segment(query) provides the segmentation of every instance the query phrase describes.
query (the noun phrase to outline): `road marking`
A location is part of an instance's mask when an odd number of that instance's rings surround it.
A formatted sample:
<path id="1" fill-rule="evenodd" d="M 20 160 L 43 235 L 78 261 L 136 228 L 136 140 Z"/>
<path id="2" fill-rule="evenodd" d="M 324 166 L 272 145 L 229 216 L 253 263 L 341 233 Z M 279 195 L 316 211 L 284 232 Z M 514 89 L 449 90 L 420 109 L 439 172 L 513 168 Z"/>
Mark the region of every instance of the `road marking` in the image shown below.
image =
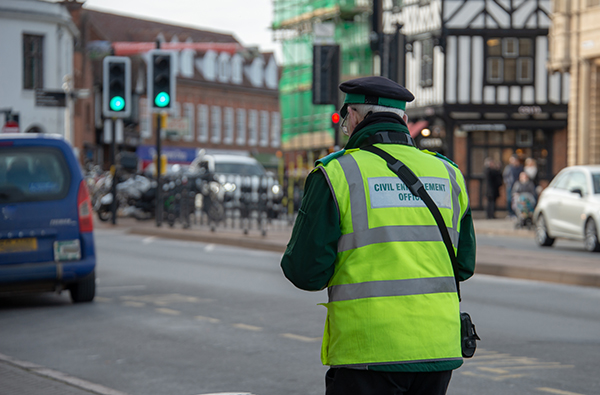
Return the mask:
<path id="1" fill-rule="evenodd" d="M 566 391 L 564 391 L 556 389 L 544 387 L 537 388 L 538 391 L 546 392 L 559 395 L 584 395 L 582 394 Z"/>
<path id="2" fill-rule="evenodd" d="M 144 303 L 132 301 L 125 301 L 127 302 L 123 302 L 123 304 L 124 306 L 133 307 L 139 308 L 144 307 L 147 305 Z"/>
<path id="3" fill-rule="evenodd" d="M 154 310 L 160 313 L 171 315 L 180 315 L 181 313 L 180 311 L 167 308 L 157 308 Z"/>
<path id="4" fill-rule="evenodd" d="M 200 321 L 206 321 L 210 323 L 219 323 L 220 321 L 220 320 L 215 318 L 198 315 L 195 318 Z"/>
<path id="5" fill-rule="evenodd" d="M 255 394 L 245 392 L 241 393 L 242 392 L 229 392 L 225 393 L 219 393 L 201 394 L 197 394 L 200 395 L 253 395 Z"/>
<path id="6" fill-rule="evenodd" d="M 94 299 L 96 302 L 107 303 L 112 301 L 112 299 L 110 298 L 96 296 Z"/>
<path id="7" fill-rule="evenodd" d="M 149 244 L 153 242 L 156 238 L 155 236 L 149 236 L 151 237 L 147 237 L 142 240 L 142 243 L 145 244 Z"/>
<path id="8" fill-rule="evenodd" d="M 106 291 L 127 291 L 138 290 L 142 290 L 146 289 L 146 285 L 127 285 L 123 286 L 102 286 L 98 287 L 99 290 Z"/>
<path id="9" fill-rule="evenodd" d="M 499 381 L 523 377 L 531 376 L 531 371 L 536 370 L 559 369 L 572 369 L 575 365 L 564 365 L 558 362 L 545 362 L 541 361 L 536 358 L 526 357 L 516 357 L 506 353 L 501 353 L 480 349 L 477 354 L 472 360 L 466 361 L 464 366 L 461 370 L 461 374 L 473 377 L 477 377 L 484 378 L 495 381 Z"/>
<path id="10" fill-rule="evenodd" d="M 284 334 L 280 334 L 280 336 L 286 338 L 300 341 L 305 342 L 316 342 L 321 341 L 321 337 L 308 337 L 300 335 L 289 333 L 282 333 Z"/>
<path id="11" fill-rule="evenodd" d="M 203 249 L 207 252 L 212 252 L 215 248 L 215 244 L 209 244 Z"/>
<path id="12" fill-rule="evenodd" d="M 263 328 L 257 326 L 249 325 L 241 323 L 236 323 L 238 324 L 232 324 L 232 326 L 237 328 L 251 331 L 262 331 Z"/>
<path id="13" fill-rule="evenodd" d="M 158 306 L 166 306 L 170 304 L 177 303 L 194 303 L 209 302 L 213 299 L 203 299 L 195 297 L 178 294 L 162 294 L 160 295 L 144 295 L 134 296 L 130 295 L 126 296 L 122 296 L 121 299 L 146 303 L 150 303 L 154 304 Z"/>

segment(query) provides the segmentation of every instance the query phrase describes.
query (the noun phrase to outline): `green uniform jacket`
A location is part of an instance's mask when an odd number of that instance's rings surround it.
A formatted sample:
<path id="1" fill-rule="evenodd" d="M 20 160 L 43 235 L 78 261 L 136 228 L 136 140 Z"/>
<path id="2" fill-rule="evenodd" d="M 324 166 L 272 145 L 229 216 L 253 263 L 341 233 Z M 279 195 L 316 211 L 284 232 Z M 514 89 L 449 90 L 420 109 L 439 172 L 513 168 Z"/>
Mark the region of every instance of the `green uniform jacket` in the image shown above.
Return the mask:
<path id="1" fill-rule="evenodd" d="M 341 235 L 339 214 L 333 197 L 325 177 L 321 171 L 311 172 L 306 181 L 303 200 L 293 230 L 292 235 L 281 261 L 281 266 L 286 277 L 298 288 L 309 291 L 318 291 L 326 288 L 334 272 L 339 239 Z M 475 237 L 471 214 L 469 209 L 461 222 L 457 256 L 460 270 L 459 277 L 461 281 L 471 277 L 474 271 L 476 247 Z M 390 126 L 390 117 L 380 117 L 374 114 L 358 125 L 347 145 L 346 149 L 359 148 L 366 139 L 382 129 L 378 127 L 365 127 L 380 122 L 386 122 L 386 130 L 408 132 L 407 128 L 398 119 Z M 368 367 L 372 370 L 389 371 L 439 371 L 455 369 L 461 364 L 451 361 L 441 362 L 378 366 Z"/>

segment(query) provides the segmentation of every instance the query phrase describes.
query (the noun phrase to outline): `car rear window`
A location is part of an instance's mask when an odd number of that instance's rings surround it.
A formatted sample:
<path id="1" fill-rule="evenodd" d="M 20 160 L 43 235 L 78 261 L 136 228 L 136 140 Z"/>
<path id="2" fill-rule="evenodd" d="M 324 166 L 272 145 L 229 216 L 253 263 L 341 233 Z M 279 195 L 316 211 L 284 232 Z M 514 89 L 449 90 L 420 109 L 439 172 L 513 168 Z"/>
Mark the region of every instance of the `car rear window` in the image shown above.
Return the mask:
<path id="1" fill-rule="evenodd" d="M 592 176 L 592 181 L 594 190 L 594 194 L 600 194 L 600 173 L 593 173 Z"/>
<path id="2" fill-rule="evenodd" d="M 0 203 L 11 203 L 54 200 L 65 198 L 68 193 L 71 175 L 62 152 L 58 148 L 48 147 L 8 147 L 0 149 Z"/>

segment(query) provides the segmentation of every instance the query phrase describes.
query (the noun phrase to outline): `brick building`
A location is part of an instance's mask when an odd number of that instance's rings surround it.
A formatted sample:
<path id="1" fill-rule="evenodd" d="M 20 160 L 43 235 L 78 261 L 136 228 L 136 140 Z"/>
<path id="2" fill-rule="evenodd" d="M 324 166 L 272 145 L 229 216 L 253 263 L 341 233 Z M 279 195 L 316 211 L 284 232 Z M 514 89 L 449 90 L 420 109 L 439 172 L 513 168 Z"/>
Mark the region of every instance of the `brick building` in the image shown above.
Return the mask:
<path id="1" fill-rule="evenodd" d="M 124 134 L 119 150 L 135 151 L 144 164 L 151 162 L 156 140 L 156 120 L 148 111 L 146 92 L 146 69 L 147 51 L 157 47 L 174 50 L 177 70 L 177 100 L 175 114 L 169 118 L 162 134 L 164 151 L 171 163 L 189 163 L 201 148 L 255 156 L 267 164 L 275 161 L 275 154 L 280 145 L 280 124 L 278 86 L 279 70 L 272 53 L 261 53 L 255 48 L 245 48 L 231 35 L 84 9 L 79 1 L 62 1 L 82 33 L 75 49 L 74 66 L 75 88 L 89 88 L 93 93 L 89 98 L 78 100 L 75 105 L 75 145 L 81 149 L 83 161 L 106 164 L 108 160 L 108 142 L 101 113 L 102 58 L 111 54 L 130 57 L 132 66 L 133 109 L 131 117 L 124 122 Z"/>
<path id="2" fill-rule="evenodd" d="M 600 17 L 600 0 L 578 0 L 574 1 L 554 0 L 553 5 L 552 25 L 549 33 L 550 50 L 549 69 L 557 71 L 569 71 L 571 76 L 569 109 L 568 140 L 566 147 L 568 154 L 568 165 L 575 165 L 596 164 L 600 163 L 600 25 L 598 21 Z"/>

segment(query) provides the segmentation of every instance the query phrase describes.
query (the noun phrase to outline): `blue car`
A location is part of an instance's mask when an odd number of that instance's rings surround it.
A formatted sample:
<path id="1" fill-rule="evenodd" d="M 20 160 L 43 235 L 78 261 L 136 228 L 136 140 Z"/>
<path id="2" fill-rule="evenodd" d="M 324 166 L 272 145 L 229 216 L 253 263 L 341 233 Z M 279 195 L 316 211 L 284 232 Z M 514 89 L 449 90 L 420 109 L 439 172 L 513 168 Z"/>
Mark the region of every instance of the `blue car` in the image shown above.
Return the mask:
<path id="1" fill-rule="evenodd" d="M 42 134 L 0 134 L 0 293 L 40 292 L 69 290 L 73 303 L 90 302 L 95 298 L 95 269 L 96 263 L 93 234 L 93 221 L 91 201 L 83 175 L 72 148 L 62 137 Z"/>

